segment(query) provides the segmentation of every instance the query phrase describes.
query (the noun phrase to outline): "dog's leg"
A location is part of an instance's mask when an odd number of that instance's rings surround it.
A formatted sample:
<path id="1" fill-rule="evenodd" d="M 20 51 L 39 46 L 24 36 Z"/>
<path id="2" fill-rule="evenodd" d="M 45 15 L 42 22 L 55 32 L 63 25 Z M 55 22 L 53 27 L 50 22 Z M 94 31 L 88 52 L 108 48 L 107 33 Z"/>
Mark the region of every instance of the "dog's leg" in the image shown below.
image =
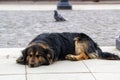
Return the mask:
<path id="1" fill-rule="evenodd" d="M 90 59 L 99 59 L 99 55 L 98 54 L 93 52 L 94 53 L 89 53 L 88 55 Z"/>
<path id="2" fill-rule="evenodd" d="M 20 64 L 25 64 L 24 58 L 25 57 L 21 56 L 15 61 Z"/>
<path id="3" fill-rule="evenodd" d="M 83 41 L 80 41 L 80 39 L 81 38 L 77 37 L 73 40 L 75 40 L 75 55 L 68 54 L 66 57 L 67 60 L 75 60 L 75 61 L 88 59 L 88 57 L 85 52 L 88 45 L 87 46 L 87 42 Z"/>
<path id="4" fill-rule="evenodd" d="M 68 60 L 71 60 L 76 61 L 88 59 L 88 56 L 83 52 L 78 55 L 74 55 L 70 54 L 66 55 L 66 57 L 64 57 Z"/>

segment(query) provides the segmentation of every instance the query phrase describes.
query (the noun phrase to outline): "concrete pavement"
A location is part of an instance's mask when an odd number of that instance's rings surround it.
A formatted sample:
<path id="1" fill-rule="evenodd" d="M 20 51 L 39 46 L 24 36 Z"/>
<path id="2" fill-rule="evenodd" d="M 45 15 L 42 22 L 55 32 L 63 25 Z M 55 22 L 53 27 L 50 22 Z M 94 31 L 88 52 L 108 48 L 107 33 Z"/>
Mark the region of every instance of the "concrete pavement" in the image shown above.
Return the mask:
<path id="1" fill-rule="evenodd" d="M 120 80 L 120 61 L 106 60 L 100 60 L 94 59 L 94 60 L 72 61 L 59 61 L 54 63 L 54 64 L 47 66 L 42 66 L 35 68 L 30 68 L 27 66 L 16 64 L 15 60 L 21 55 L 21 50 L 24 48 L 17 48 L 19 47 L 25 47 L 34 37 L 40 33 L 47 32 L 65 32 L 63 31 L 70 32 L 84 32 L 91 36 L 99 45 L 103 46 L 105 47 L 100 47 L 105 51 L 112 52 L 120 56 L 120 51 L 118 51 L 115 47 L 115 38 L 119 35 L 120 31 L 119 29 L 120 27 L 119 21 L 120 21 L 119 17 L 120 13 L 120 5 L 103 5 L 105 4 L 99 5 L 74 5 L 73 7 L 73 11 L 59 11 L 64 17 L 68 19 L 68 21 L 67 22 L 59 23 L 54 22 L 53 16 L 53 10 L 57 8 L 56 7 L 55 5 L 29 5 L 31 4 L 25 5 L 22 4 L 18 5 L 13 5 L 4 4 L 0 5 L 0 58 L 0 80 Z M 16 47 L 16 48 L 12 48 L 12 47 Z M 112 46 L 114 47 L 109 47 Z"/>
<path id="2" fill-rule="evenodd" d="M 0 10 L 18 10 L 16 11 L 23 10 L 27 11 L 30 10 L 34 11 L 39 10 L 45 11 L 48 10 L 56 10 L 57 8 L 57 4 L 49 5 L 51 4 L 46 4 L 42 5 L 38 4 L 0 4 Z M 120 10 L 120 4 L 110 4 L 112 5 L 108 4 L 93 4 L 95 5 L 91 4 L 73 4 L 72 6 L 72 10 L 111 10 L 115 9 L 116 10 Z"/>
<path id="3" fill-rule="evenodd" d="M 30 68 L 27 66 L 16 64 L 15 59 L 21 55 L 21 50 L 24 48 L 0 48 L 0 80 L 120 80 L 120 68 L 119 70 L 120 65 L 120 61 L 106 60 L 101 60 L 93 59 L 89 60 L 75 61 L 58 61 L 48 66 L 42 66 L 34 68 Z M 118 55 L 120 55 L 120 51 L 119 51 L 113 46 L 107 47 L 107 46 L 105 47 L 101 47 L 103 51 L 106 51 L 116 53 Z"/>

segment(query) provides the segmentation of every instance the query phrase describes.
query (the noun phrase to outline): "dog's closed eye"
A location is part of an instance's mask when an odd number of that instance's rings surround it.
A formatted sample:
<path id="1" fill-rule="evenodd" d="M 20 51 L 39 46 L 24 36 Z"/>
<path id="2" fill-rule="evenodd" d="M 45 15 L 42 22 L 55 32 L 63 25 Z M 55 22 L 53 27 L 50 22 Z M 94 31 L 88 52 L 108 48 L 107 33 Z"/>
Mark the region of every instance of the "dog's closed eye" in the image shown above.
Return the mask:
<path id="1" fill-rule="evenodd" d="M 41 57 L 39 56 L 41 55 L 36 55 L 37 58 Z"/>
<path id="2" fill-rule="evenodd" d="M 30 54 L 29 56 L 31 57 L 34 56 Z"/>

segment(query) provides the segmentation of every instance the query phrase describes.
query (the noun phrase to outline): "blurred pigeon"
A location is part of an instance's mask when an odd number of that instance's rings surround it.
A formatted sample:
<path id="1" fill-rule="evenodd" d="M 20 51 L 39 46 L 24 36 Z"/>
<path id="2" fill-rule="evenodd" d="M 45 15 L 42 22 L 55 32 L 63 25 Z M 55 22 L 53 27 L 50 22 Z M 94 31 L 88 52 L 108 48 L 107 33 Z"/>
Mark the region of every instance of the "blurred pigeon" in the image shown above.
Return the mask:
<path id="1" fill-rule="evenodd" d="M 54 11 L 54 17 L 56 21 L 67 21 L 59 14 L 58 13 L 55 9 Z"/>

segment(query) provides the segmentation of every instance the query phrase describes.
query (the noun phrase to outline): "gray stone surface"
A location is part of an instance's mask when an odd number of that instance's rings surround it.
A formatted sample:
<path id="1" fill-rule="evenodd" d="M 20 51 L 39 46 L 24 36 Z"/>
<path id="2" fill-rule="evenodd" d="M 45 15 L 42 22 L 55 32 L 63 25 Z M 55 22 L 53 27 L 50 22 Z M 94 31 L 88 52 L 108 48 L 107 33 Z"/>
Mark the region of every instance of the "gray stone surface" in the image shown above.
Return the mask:
<path id="1" fill-rule="evenodd" d="M 53 11 L 0 11 L 0 46 L 1 48 L 4 47 L 10 48 L 15 47 L 24 47 L 36 36 L 41 33 L 46 32 L 83 32 L 87 34 L 91 37 L 101 46 L 115 46 L 115 39 L 120 33 L 120 10 L 66 10 L 68 11 L 64 10 L 62 11 L 58 11 L 69 21 L 63 22 L 55 22 L 53 16 Z"/>

